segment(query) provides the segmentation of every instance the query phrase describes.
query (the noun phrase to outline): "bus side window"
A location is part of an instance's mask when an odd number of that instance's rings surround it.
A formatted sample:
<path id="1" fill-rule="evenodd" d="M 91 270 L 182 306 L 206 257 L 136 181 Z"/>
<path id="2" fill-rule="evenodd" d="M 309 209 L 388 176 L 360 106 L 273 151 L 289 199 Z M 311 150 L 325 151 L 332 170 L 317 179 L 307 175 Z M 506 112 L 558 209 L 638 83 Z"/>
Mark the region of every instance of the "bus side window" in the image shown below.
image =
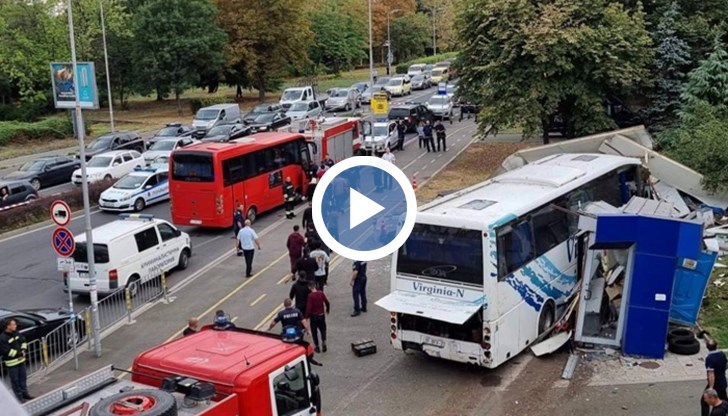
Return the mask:
<path id="1" fill-rule="evenodd" d="M 532 215 L 533 231 L 537 258 L 568 239 L 570 234 L 569 229 L 569 216 L 568 214 L 549 205 L 540 209 Z"/>
<path id="2" fill-rule="evenodd" d="M 498 267 L 499 271 L 499 280 L 503 280 L 506 275 L 517 270 L 535 258 L 533 238 L 530 221 L 526 220 L 522 220 L 502 232 L 502 234 L 499 230 L 498 241 L 499 263 Z"/>

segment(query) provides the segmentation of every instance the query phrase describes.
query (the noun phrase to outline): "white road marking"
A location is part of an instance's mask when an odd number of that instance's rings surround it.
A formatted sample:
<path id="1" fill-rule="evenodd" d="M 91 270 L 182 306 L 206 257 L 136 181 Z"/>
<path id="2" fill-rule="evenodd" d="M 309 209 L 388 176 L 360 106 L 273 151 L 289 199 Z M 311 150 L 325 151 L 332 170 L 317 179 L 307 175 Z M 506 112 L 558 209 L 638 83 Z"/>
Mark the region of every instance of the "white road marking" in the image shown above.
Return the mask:
<path id="1" fill-rule="evenodd" d="M 265 293 L 261 295 L 250 304 L 251 307 L 254 306 L 264 298 L 267 296 Z"/>

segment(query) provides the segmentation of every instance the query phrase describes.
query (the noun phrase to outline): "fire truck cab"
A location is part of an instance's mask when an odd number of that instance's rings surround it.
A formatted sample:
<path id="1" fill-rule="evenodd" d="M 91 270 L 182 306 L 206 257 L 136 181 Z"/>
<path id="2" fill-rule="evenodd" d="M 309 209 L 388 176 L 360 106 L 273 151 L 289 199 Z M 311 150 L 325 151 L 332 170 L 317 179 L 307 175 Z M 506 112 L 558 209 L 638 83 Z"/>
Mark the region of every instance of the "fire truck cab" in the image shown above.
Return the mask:
<path id="1" fill-rule="evenodd" d="M 359 118 L 330 117 L 326 118 L 300 120 L 284 128 L 288 132 L 303 134 L 311 144 L 311 158 L 318 166 L 327 154 L 336 162 L 358 154 L 362 141 L 362 125 L 366 123 Z"/>
<path id="2" fill-rule="evenodd" d="M 311 346 L 301 341 L 285 342 L 273 334 L 244 329 L 216 330 L 207 325 L 200 332 L 152 348 L 138 355 L 133 361 L 131 381 L 117 378 L 119 370 L 112 366 L 101 369 L 23 405 L 31 416 L 88 414 L 92 416 L 130 415 L 149 416 L 186 415 L 209 416 L 297 416 L 321 414 L 319 378 L 310 366 L 315 363 Z"/>

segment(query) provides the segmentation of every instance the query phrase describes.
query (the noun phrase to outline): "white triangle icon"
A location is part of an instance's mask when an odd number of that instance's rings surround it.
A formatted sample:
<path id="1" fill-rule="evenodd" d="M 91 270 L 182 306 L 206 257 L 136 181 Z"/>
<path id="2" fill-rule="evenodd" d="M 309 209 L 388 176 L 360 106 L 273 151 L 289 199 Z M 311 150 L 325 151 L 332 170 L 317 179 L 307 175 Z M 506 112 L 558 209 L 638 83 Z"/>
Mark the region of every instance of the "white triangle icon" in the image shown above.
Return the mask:
<path id="1" fill-rule="evenodd" d="M 385 209 L 384 207 L 354 189 L 350 188 L 350 210 L 349 227 L 353 228 Z"/>

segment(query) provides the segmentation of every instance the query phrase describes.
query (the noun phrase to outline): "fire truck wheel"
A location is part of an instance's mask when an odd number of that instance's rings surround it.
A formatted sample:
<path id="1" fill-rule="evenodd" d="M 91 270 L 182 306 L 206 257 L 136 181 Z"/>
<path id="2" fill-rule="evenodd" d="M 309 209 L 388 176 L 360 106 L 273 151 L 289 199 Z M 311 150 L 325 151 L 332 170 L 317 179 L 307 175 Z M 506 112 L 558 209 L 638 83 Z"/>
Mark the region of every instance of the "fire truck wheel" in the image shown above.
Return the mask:
<path id="1" fill-rule="evenodd" d="M 149 416 L 178 416 L 176 401 L 173 395 L 162 390 L 144 389 L 142 390 L 134 390 L 122 393 L 115 394 L 100 401 L 92 408 L 89 414 L 91 416 L 111 416 L 126 415 Z"/>

